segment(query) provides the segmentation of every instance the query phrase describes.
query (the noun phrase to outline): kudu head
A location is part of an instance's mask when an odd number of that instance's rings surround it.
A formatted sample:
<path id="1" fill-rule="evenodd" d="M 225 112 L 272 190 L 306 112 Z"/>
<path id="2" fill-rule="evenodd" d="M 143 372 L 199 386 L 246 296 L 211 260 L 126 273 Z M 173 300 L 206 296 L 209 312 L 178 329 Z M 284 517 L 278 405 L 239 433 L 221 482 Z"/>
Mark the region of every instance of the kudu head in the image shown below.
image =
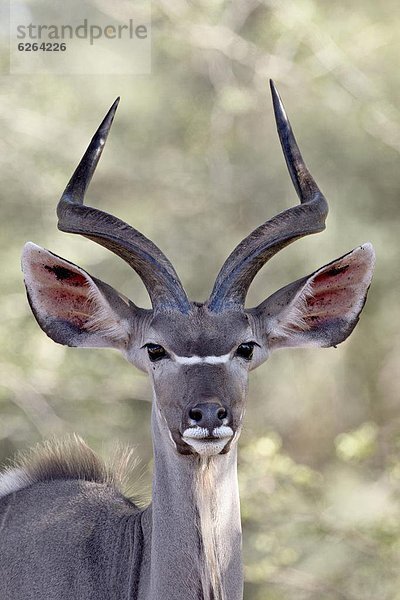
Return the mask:
<path id="1" fill-rule="evenodd" d="M 139 274 L 150 296 L 153 310 L 143 310 L 105 283 L 93 277 L 79 267 L 31 243 L 24 247 L 22 263 L 30 306 L 41 328 L 56 342 L 70 346 L 118 348 L 132 364 L 149 373 L 154 391 L 154 414 L 160 430 L 177 453 L 209 456 L 228 452 L 240 433 L 244 409 L 249 371 L 265 361 L 273 350 L 284 347 L 335 346 L 347 338 L 357 323 L 371 281 L 374 259 L 373 246 L 365 244 L 311 274 L 285 286 L 254 308 L 246 309 L 244 305 L 248 289 L 257 272 L 277 252 L 292 242 L 306 235 L 323 231 L 328 210 L 326 201 L 303 161 L 279 95 L 271 81 L 272 96 L 277 127 L 286 163 L 300 203 L 272 218 L 252 232 L 234 249 L 220 270 L 209 299 L 205 303 L 190 302 L 172 264 L 153 242 L 116 217 L 83 204 L 85 193 L 100 158 L 118 103 L 117 99 L 100 126 L 66 188 L 58 205 L 59 230 L 80 234 L 104 246 L 122 258 Z"/>

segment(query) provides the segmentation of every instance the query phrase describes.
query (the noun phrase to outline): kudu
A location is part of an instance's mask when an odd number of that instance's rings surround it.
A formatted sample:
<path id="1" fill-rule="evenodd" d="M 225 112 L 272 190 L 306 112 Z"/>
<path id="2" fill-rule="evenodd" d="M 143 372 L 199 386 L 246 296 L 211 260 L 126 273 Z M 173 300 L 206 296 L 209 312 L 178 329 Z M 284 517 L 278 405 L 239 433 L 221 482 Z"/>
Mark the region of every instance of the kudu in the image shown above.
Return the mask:
<path id="1" fill-rule="evenodd" d="M 278 93 L 271 82 L 274 111 L 282 149 L 300 204 L 270 219 L 245 238 L 228 257 L 218 275 L 209 299 L 205 303 L 190 302 L 171 263 L 152 241 L 116 217 L 83 204 L 85 193 L 100 157 L 117 107 L 117 100 L 101 124 L 67 186 L 58 205 L 59 228 L 65 232 L 80 234 L 106 247 L 127 262 L 140 275 L 152 302 L 152 310 L 141 309 L 109 286 L 73 264 L 31 243 L 25 245 L 22 262 L 29 303 L 40 326 L 54 341 L 69 346 L 118 348 L 132 364 L 148 373 L 153 387 L 152 430 L 154 453 L 154 479 L 151 505 L 143 510 L 124 497 L 101 461 L 80 440 L 42 445 L 5 472 L 0 480 L 0 596 L 2 600 L 42 599 L 239 600 L 243 594 L 241 535 L 237 473 L 237 443 L 242 425 L 249 371 L 265 361 L 271 352 L 284 347 L 335 346 L 345 340 L 356 325 L 370 284 L 374 260 L 372 245 L 365 244 L 303 278 L 283 287 L 255 308 L 244 308 L 247 291 L 258 270 L 277 252 L 302 236 L 323 231 L 328 208 L 326 201 L 304 163 Z"/>

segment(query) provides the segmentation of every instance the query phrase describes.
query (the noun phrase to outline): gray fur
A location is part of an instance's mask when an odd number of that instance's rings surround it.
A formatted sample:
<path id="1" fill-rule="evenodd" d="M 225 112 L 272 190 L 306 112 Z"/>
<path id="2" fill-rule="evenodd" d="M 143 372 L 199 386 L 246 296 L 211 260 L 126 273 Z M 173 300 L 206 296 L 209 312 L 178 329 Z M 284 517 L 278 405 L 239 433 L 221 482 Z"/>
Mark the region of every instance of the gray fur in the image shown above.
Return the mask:
<path id="1" fill-rule="evenodd" d="M 53 600 L 73 598 L 106 600 L 127 597 L 130 589 L 134 595 L 138 584 L 131 572 L 121 568 L 122 564 L 136 563 L 142 560 L 145 549 L 136 543 L 144 536 L 142 523 L 143 515 L 108 484 L 73 479 L 59 480 L 37 483 L 0 499 L 1 530 L 0 535 L 0 598 L 7 600 Z"/>

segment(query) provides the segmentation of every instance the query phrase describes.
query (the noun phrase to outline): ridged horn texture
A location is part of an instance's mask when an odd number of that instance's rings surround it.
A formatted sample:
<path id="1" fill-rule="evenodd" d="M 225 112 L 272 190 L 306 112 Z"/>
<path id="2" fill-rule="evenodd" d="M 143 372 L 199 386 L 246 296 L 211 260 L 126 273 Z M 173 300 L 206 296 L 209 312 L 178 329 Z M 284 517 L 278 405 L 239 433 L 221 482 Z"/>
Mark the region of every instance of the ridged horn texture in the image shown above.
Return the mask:
<path id="1" fill-rule="evenodd" d="M 114 103 L 95 134 L 78 166 L 71 178 L 58 204 L 57 213 L 59 219 L 58 228 L 64 232 L 80 234 L 100 244 L 116 254 L 129 264 L 140 276 L 149 294 L 154 310 L 171 309 L 187 312 L 190 308 L 190 304 L 182 285 L 171 263 L 155 244 L 126 223 L 107 213 L 83 204 L 85 194 L 100 158 L 119 102 L 119 97 Z"/>
<path id="2" fill-rule="evenodd" d="M 223 265 L 216 279 L 208 304 L 209 309 L 215 312 L 219 312 L 229 307 L 243 307 L 249 286 L 257 273 L 266 262 L 279 251 L 292 242 L 306 235 L 321 232 L 325 227 L 325 221 L 328 211 L 327 202 L 307 168 L 302 157 L 280 97 L 273 82 L 270 81 L 271 90 L 277 128 L 282 148 L 290 175 L 301 204 L 284 211 L 266 222 L 256 229 L 239 244 L 229 256 Z"/>

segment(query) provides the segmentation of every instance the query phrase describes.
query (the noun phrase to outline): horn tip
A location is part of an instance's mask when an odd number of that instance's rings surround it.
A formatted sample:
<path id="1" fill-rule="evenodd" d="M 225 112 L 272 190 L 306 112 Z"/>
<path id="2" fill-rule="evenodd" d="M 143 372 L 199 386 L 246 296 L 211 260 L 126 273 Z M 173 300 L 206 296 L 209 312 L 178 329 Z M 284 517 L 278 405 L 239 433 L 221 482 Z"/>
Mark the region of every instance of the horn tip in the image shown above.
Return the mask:
<path id="1" fill-rule="evenodd" d="M 118 96 L 115 100 L 111 108 L 111 110 L 113 110 L 115 112 L 119 104 L 120 100 L 120 96 Z"/>
<path id="2" fill-rule="evenodd" d="M 277 88 L 274 81 L 271 79 L 269 79 L 269 81 L 271 93 L 273 100 L 281 98 L 279 96 L 279 94 Z"/>
<path id="3" fill-rule="evenodd" d="M 274 82 L 271 78 L 270 81 L 270 86 L 275 116 L 278 127 L 280 125 L 286 124 L 288 121 L 285 109 L 282 100 Z"/>
<path id="4" fill-rule="evenodd" d="M 108 133 L 113 121 L 118 105 L 120 101 L 120 96 L 119 98 L 118 96 L 112 105 L 103 121 L 99 129 L 99 132 L 103 133 Z"/>

